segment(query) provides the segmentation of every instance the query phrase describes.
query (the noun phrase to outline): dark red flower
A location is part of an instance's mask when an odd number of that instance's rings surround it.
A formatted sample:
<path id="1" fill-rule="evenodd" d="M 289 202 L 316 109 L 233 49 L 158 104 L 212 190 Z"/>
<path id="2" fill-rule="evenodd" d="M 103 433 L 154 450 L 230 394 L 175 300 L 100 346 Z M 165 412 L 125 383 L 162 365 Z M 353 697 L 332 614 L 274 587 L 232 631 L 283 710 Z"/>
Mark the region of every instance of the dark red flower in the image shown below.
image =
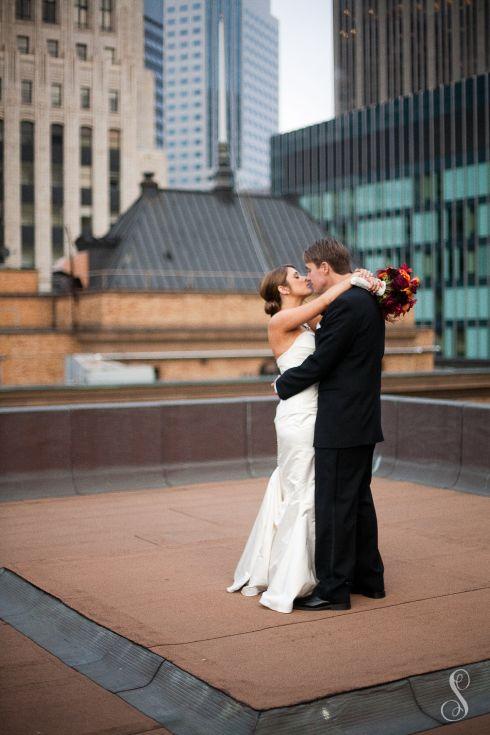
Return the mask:
<path id="1" fill-rule="evenodd" d="M 383 269 L 378 269 L 377 276 L 386 282 L 386 290 L 383 296 L 377 298 L 384 317 L 386 321 L 393 321 L 402 314 L 406 314 L 413 307 L 416 302 L 414 296 L 420 284 L 420 279 L 416 276 L 412 278 L 411 275 L 414 271 L 405 263 L 397 269 L 393 266 L 388 266 Z"/>

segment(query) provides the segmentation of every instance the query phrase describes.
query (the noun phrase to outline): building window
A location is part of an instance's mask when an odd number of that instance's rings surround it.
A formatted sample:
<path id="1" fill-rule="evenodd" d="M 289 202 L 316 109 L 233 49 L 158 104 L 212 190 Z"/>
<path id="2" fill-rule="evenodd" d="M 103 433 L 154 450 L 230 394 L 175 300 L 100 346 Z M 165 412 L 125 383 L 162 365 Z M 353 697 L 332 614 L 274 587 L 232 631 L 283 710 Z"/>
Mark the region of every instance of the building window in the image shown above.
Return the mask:
<path id="1" fill-rule="evenodd" d="M 32 20 L 32 5 L 31 0 L 16 0 L 16 19 L 21 20 Z"/>
<path id="2" fill-rule="evenodd" d="M 51 88 L 51 107 L 61 107 L 62 103 L 62 85 L 59 83 L 52 83 Z"/>
<path id="3" fill-rule="evenodd" d="M 47 51 L 49 56 L 56 58 L 59 56 L 59 47 L 58 40 L 52 39 L 47 39 Z"/>
<path id="4" fill-rule="evenodd" d="M 20 152 L 21 182 L 20 198 L 21 202 L 21 232 L 22 266 L 30 268 L 34 267 L 34 123 L 27 121 L 21 121 L 20 126 L 20 137 L 21 141 Z"/>
<path id="5" fill-rule="evenodd" d="M 88 28 L 88 0 L 75 0 L 75 21 L 78 28 L 83 30 Z"/>
<path id="6" fill-rule="evenodd" d="M 101 16 L 101 31 L 113 31 L 113 0 L 101 0 L 100 4 Z"/>
<path id="7" fill-rule="evenodd" d="M 82 215 L 80 224 L 81 230 L 81 234 L 84 236 L 91 236 L 92 232 L 92 217 L 90 216 L 83 216 Z"/>
<path id="8" fill-rule="evenodd" d="M 81 206 L 92 206 L 92 187 L 82 187 L 80 190 L 80 202 Z"/>
<path id="9" fill-rule="evenodd" d="M 81 127 L 80 134 L 80 167 L 88 166 L 92 166 L 92 129 L 89 127 Z"/>
<path id="10" fill-rule="evenodd" d="M 114 113 L 119 111 L 118 110 L 118 91 L 116 90 L 109 90 L 109 111 Z"/>
<path id="11" fill-rule="evenodd" d="M 22 54 L 29 54 L 29 37 L 27 36 L 17 36 L 17 50 Z"/>
<path id="12" fill-rule="evenodd" d="M 4 124 L 3 119 L 0 119 L 0 263 L 4 262 L 6 254 L 4 248 L 5 243 L 4 236 L 4 162 Z"/>
<path id="13" fill-rule="evenodd" d="M 43 0 L 42 11 L 42 16 L 43 22 L 48 23 L 57 24 L 57 0 Z"/>
<path id="14" fill-rule="evenodd" d="M 32 80 L 21 80 L 21 104 L 32 104 Z"/>
<path id="15" fill-rule="evenodd" d="M 80 178 L 79 182 L 80 190 L 80 218 L 80 226 L 83 236 L 91 235 L 92 229 L 92 128 L 83 126 L 80 130 Z"/>
<path id="16" fill-rule="evenodd" d="M 90 88 L 88 87 L 81 87 L 80 92 L 80 105 L 82 109 L 90 109 Z"/>
<path id="17" fill-rule="evenodd" d="M 111 224 L 116 220 L 120 210 L 120 137 L 121 135 L 119 130 L 110 129 L 109 132 L 109 158 L 108 162 L 109 174 L 109 190 L 110 214 Z"/>
<path id="18" fill-rule="evenodd" d="M 87 45 L 82 43 L 77 43 L 76 46 L 76 51 L 77 55 L 80 60 L 85 61 L 87 60 Z"/>
<path id="19" fill-rule="evenodd" d="M 64 224 L 63 217 L 64 189 L 63 191 L 63 126 L 59 124 L 52 124 L 51 129 L 51 224 L 52 253 L 54 259 L 62 257 L 64 252 L 63 243 L 63 228 Z"/>
<path id="20" fill-rule="evenodd" d="M 113 47 L 106 46 L 105 48 L 105 52 L 106 56 L 110 63 L 111 64 L 115 64 L 116 58 L 115 52 L 115 48 Z"/>

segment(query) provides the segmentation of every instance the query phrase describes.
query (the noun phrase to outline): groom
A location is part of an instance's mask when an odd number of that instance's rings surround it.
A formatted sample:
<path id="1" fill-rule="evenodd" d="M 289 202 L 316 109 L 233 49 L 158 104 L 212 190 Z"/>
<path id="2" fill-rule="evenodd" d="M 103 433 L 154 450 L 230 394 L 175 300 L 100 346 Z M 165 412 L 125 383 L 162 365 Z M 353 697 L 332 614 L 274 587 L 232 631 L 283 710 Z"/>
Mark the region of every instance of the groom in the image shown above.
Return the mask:
<path id="1" fill-rule="evenodd" d="M 345 610 L 350 608 L 350 593 L 358 593 L 373 598 L 384 598 L 383 564 L 378 548 L 376 513 L 370 488 L 373 452 L 376 442 L 383 441 L 380 404 L 381 363 L 384 352 L 384 319 L 373 295 L 362 288 L 351 288 L 335 300 L 324 313 L 316 334 L 316 350 L 299 366 L 287 370 L 276 381 L 276 389 L 280 399 L 287 399 L 318 382 L 318 410 L 314 434 L 315 457 L 315 514 L 316 538 L 315 561 L 318 584 L 312 594 L 305 598 L 297 598 L 294 608 L 308 610 Z M 350 254 L 346 247 L 332 237 L 325 237 L 306 249 L 304 256 L 310 287 L 319 295 L 351 272 Z"/>

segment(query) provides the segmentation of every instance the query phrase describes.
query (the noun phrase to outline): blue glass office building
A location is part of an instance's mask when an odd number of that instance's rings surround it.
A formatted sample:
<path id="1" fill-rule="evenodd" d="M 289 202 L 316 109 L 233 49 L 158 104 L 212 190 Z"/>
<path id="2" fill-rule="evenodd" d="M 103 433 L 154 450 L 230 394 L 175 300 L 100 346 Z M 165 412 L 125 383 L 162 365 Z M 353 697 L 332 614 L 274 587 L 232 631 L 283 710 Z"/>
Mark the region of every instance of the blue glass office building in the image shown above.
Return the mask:
<path id="1" fill-rule="evenodd" d="M 374 269 L 389 263 L 399 264 L 406 260 L 423 280 L 415 313 L 416 323 L 434 328 L 444 358 L 490 359 L 490 93 L 489 74 L 485 73 L 453 83 L 348 112 L 327 122 L 273 137 L 271 149 L 272 193 L 296 197 L 302 206 L 331 233 L 342 239 L 365 266 Z"/>
<path id="2" fill-rule="evenodd" d="M 149 69 L 153 72 L 155 80 L 155 146 L 162 149 L 164 144 L 163 138 L 164 120 L 163 107 L 163 41 L 164 37 L 163 28 L 163 0 L 144 0 L 144 47 L 145 67 Z"/>

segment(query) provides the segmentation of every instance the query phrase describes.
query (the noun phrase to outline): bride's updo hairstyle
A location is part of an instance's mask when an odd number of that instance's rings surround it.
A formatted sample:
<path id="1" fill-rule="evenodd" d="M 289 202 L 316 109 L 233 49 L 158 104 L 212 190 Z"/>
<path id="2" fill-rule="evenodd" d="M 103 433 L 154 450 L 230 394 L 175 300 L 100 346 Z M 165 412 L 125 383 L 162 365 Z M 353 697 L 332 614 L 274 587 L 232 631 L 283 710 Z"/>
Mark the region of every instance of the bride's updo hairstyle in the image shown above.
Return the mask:
<path id="1" fill-rule="evenodd" d="M 287 286 L 288 267 L 295 267 L 289 264 L 278 267 L 268 272 L 263 278 L 260 287 L 260 295 L 265 302 L 264 309 L 267 315 L 272 316 L 281 309 L 281 295 L 279 291 L 279 286 Z"/>

